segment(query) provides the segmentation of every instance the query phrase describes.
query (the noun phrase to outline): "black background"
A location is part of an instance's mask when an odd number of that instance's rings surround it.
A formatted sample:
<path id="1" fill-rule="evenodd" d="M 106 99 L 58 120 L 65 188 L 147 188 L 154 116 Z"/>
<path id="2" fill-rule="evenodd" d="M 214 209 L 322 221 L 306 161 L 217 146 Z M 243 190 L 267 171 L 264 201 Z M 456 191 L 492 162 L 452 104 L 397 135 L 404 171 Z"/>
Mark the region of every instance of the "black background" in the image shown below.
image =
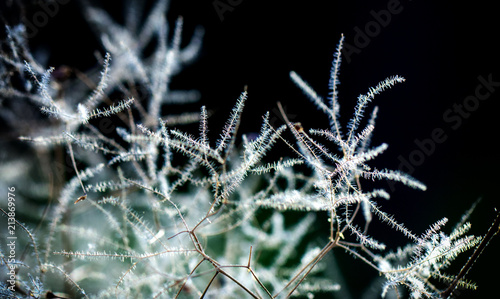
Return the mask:
<path id="1" fill-rule="evenodd" d="M 479 76 L 500 81 L 498 29 L 500 29 L 495 1 L 399 1 L 399 13 L 393 14 L 387 25 L 374 34 L 359 52 L 344 58 L 340 75 L 339 97 L 344 127 L 352 113 L 357 96 L 387 77 L 396 74 L 405 77 L 407 81 L 376 97 L 373 103 L 380 108 L 373 144 L 388 143 L 390 148 L 377 159 L 376 165 L 381 168 L 398 169 L 402 158 L 408 160 L 420 150 L 414 140 L 430 139 L 434 129 L 441 129 L 447 139 L 438 145 L 411 171 L 411 175 L 427 184 L 428 189 L 425 193 L 398 185 L 391 193 L 391 201 L 382 203 L 385 210 L 395 215 L 416 233 L 423 232 L 427 226 L 443 217 L 450 218 L 449 230 L 477 198 L 483 198 L 472 218 L 473 234 L 484 234 L 493 219 L 498 200 L 495 181 L 498 176 L 497 118 L 500 96 L 500 87 L 482 102 L 454 129 L 444 117 L 445 112 L 475 93 Z M 346 43 L 356 46 L 357 34 L 375 21 L 372 11 L 378 13 L 397 1 L 207 1 L 173 0 L 168 15 L 171 24 L 179 14 L 184 18 L 184 37 L 187 41 L 197 25 L 205 29 L 203 48 L 198 60 L 173 81 L 173 86 L 184 89 L 199 89 L 202 95 L 201 103 L 214 112 L 210 121 L 211 131 L 217 132 L 243 88 L 248 85 L 249 98 L 243 117 L 242 131 L 253 132 L 259 129 L 262 115 L 269 110 L 277 126 L 281 123 L 276 103 L 282 103 L 292 121 L 300 121 L 305 128 L 326 128 L 328 121 L 290 81 L 289 72 L 293 69 L 320 94 L 326 98 L 333 54 L 342 32 Z M 40 53 L 47 53 L 47 66 L 69 65 L 84 70 L 95 65 L 94 50 L 103 51 L 81 13 L 79 2 L 71 1 L 60 6 L 57 14 L 30 39 L 30 45 Z M 477 292 L 463 292 L 463 298 L 493 298 L 497 292 L 499 240 L 495 238 L 467 277 L 480 285 Z M 369 267 L 357 266 L 345 266 L 346 281 L 360 281 L 361 286 L 366 284 L 361 273 L 373 274 Z M 124 5 L 107 1 L 103 5 L 119 19 Z M 25 1 L 28 22 L 40 8 L 39 2 Z M 17 10 L 10 7 L 7 0 L 1 12 L 10 22 L 16 19 Z M 230 5 L 230 10 L 218 12 L 214 4 Z M 350 286 L 354 299 L 360 294 L 357 286 Z"/>

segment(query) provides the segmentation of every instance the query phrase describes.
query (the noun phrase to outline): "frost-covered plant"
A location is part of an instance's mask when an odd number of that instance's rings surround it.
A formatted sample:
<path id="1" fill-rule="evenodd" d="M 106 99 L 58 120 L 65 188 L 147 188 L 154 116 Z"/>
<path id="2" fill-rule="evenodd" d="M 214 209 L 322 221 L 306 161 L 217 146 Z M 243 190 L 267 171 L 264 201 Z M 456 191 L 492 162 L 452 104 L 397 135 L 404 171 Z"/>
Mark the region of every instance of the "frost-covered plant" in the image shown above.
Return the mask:
<path id="1" fill-rule="evenodd" d="M 493 235 L 494 229 L 484 238 L 466 235 L 470 225 L 465 218 L 448 235 L 441 230 L 448 220 L 444 217 L 419 236 L 383 209 L 376 199 L 389 199 L 389 193 L 382 189 L 362 189 L 365 180 L 391 180 L 425 191 L 425 185 L 402 172 L 371 167 L 369 162 L 387 149 L 387 144 L 371 146 L 377 112 L 376 106 L 365 125 L 362 119 L 369 103 L 381 92 L 405 80 L 399 76 L 388 77 L 359 97 L 351 119 L 345 129 L 339 121 L 338 81 L 343 36 L 338 46 L 331 72 L 329 98 L 326 102 L 295 72 L 289 73 L 292 80 L 330 121 L 330 128 L 306 130 L 302 124 L 290 122 L 280 106 L 285 123 L 277 128 L 270 124 L 269 113 L 264 115 L 258 137 L 243 135 L 241 143 L 237 137 L 242 113 L 249 94 L 242 92 L 216 140 L 209 137 L 209 108 L 203 106 L 200 113 L 169 114 L 169 105 L 189 103 L 199 99 L 199 92 L 171 90 L 170 80 L 195 58 L 201 46 L 201 30 L 196 31 L 188 46 L 181 47 L 183 18 L 177 19 L 171 40 L 165 16 L 167 1 L 159 0 L 142 21 L 136 2 L 130 3 L 124 26 L 117 23 L 102 9 L 88 6 L 85 13 L 97 32 L 106 53 L 98 58 L 102 66 L 98 76 L 89 75 L 84 86 L 80 76 L 62 84 L 54 79 L 55 68 L 45 69 L 30 53 L 24 38 L 25 28 L 21 25 L 6 28 L 8 38 L 2 46 L 0 94 L 13 105 L 1 114 L 7 122 L 15 124 L 22 110 L 34 103 L 49 120 L 35 120 L 39 127 L 20 138 L 44 153 L 65 150 L 73 176 L 57 191 L 55 204 L 46 209 L 37 209 L 32 217 L 43 222 L 36 231 L 16 220 L 17 227 L 25 233 L 18 240 L 31 246 L 28 254 L 19 254 L 11 261 L 7 247 L 1 249 L 3 269 L 16 268 L 16 283 L 10 288 L 7 282 L 1 285 L 0 294 L 6 298 L 48 298 L 55 295 L 91 298 L 233 298 L 238 297 L 269 298 L 308 295 L 338 291 L 341 286 L 328 275 L 326 257 L 342 249 L 371 267 L 386 279 L 379 289 L 381 295 L 409 293 L 410 298 L 447 298 L 457 286 L 474 288 L 474 284 L 463 280 L 467 269 L 454 276 L 442 272 L 459 254 L 477 245 L 481 250 Z M 410 244 L 394 251 L 368 233 L 369 226 L 377 218 L 408 239 Z M 307 237 L 317 223 L 328 222 L 329 234 L 322 244 Z M 278 143 L 290 149 L 289 154 L 274 161 L 266 160 L 266 156 Z M 53 192 L 48 184 L 35 184 L 37 196 L 50 198 Z M 300 211 L 301 219 L 289 225 L 283 211 Z M 199 122 L 199 132 L 185 133 L 181 124 Z M 103 118 L 113 122 L 112 130 L 101 128 Z M 286 130 L 292 133 L 294 141 L 286 139 Z M 145 50 L 151 44 L 157 45 L 151 53 Z M 6 209 L 2 209 L 4 216 L 10 217 Z M 476 250 L 471 261 L 481 252 Z"/>

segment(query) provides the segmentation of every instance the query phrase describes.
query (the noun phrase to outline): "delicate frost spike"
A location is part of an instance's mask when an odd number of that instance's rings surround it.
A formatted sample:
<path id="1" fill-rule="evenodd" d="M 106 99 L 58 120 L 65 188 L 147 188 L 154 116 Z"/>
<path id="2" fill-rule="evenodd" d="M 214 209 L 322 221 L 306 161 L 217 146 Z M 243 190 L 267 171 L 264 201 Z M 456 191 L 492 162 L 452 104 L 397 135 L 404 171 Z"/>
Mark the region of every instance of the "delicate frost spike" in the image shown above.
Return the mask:
<path id="1" fill-rule="evenodd" d="M 333 121 L 338 124 L 338 119 L 340 108 L 338 101 L 338 92 L 337 88 L 340 83 L 339 79 L 339 75 L 341 62 L 341 57 L 344 39 L 344 35 L 342 34 L 336 50 L 335 57 L 332 65 L 330 78 L 329 87 L 331 91 L 330 98 L 331 111 L 333 112 L 332 116 L 334 117 Z"/>
<path id="2" fill-rule="evenodd" d="M 270 170 L 280 171 L 284 168 L 291 167 L 295 165 L 299 165 L 304 163 L 305 162 L 299 159 L 288 159 L 284 161 L 273 162 L 272 164 L 262 165 L 252 169 L 252 173 L 253 172 L 260 175 L 261 174 L 266 173 L 272 171 Z"/>
<path id="3" fill-rule="evenodd" d="M 359 143 L 362 143 L 366 141 L 371 135 L 375 127 L 374 126 L 369 124 L 369 125 L 354 138 L 348 146 L 349 154 L 351 154 L 355 152 L 357 147 Z M 360 147 L 358 151 L 359 152 L 363 152 Z"/>
<path id="4" fill-rule="evenodd" d="M 324 100 L 310 87 L 308 83 L 303 80 L 298 74 L 293 71 L 290 72 L 290 77 L 295 84 L 304 92 L 317 107 L 317 108 L 321 110 L 328 115 L 332 115 L 332 112 L 324 102 Z"/>
<path id="5" fill-rule="evenodd" d="M 40 93 L 42 97 L 46 100 L 46 102 L 54 104 L 54 103 L 51 96 L 49 92 L 49 87 L 51 79 L 51 75 L 54 71 L 54 67 L 50 67 L 42 76 L 42 81 L 37 83 L 39 83 Z M 37 76 L 33 77 L 36 78 L 36 77 Z"/>
<path id="6" fill-rule="evenodd" d="M 208 147 L 208 139 L 207 135 L 208 131 L 207 118 L 207 111 L 205 106 L 202 106 L 201 108 L 200 119 L 200 133 L 201 143 L 206 146 Z"/>
<path id="7" fill-rule="evenodd" d="M 362 152 L 367 150 L 367 149 L 370 144 L 372 135 L 373 135 L 373 129 L 372 129 L 369 134 L 365 137 L 365 139 L 361 141 L 361 145 L 359 146 L 358 151 Z M 368 122 L 367 128 L 370 127 L 375 128 L 375 121 L 377 116 L 378 110 L 378 106 L 375 106 L 373 110 L 370 118 Z"/>
<path id="8" fill-rule="evenodd" d="M 402 183 L 410 187 L 424 191 L 428 188 L 422 183 L 407 174 L 398 171 L 390 170 L 376 170 L 372 172 L 363 172 L 363 176 L 368 179 L 381 179 L 383 178 L 389 180 L 397 181 Z"/>
<path id="9" fill-rule="evenodd" d="M 358 165 L 365 162 L 373 159 L 380 154 L 385 151 L 388 147 L 388 145 L 384 143 L 381 144 L 373 149 L 372 149 L 365 152 L 362 152 L 358 154 L 351 158 L 350 157 L 351 160 L 356 162 Z"/>
<path id="10" fill-rule="evenodd" d="M 101 78 L 99 82 L 92 95 L 89 97 L 84 105 L 89 109 L 92 109 L 98 105 L 105 95 L 104 91 L 107 86 L 108 77 L 109 73 L 109 65 L 111 58 L 111 56 L 109 52 L 105 55 L 104 61 L 104 65 L 103 70 L 101 73 Z"/>
<path id="11" fill-rule="evenodd" d="M 123 100 L 106 108 L 103 108 L 102 112 L 101 110 L 97 108 L 90 113 L 87 119 L 91 119 L 101 117 L 107 117 L 120 112 L 124 110 L 129 109 L 134 100 L 133 98 L 129 98 L 128 100 Z"/>
<path id="12" fill-rule="evenodd" d="M 359 123 L 363 116 L 364 110 L 366 106 L 374 97 L 376 95 L 398 83 L 404 82 L 406 80 L 402 77 L 398 76 L 395 76 L 384 79 L 386 80 L 380 82 L 376 87 L 370 88 L 368 93 L 364 95 L 359 95 L 353 118 L 350 121 L 348 126 L 349 130 L 348 139 L 349 141 L 351 139 L 359 124 Z"/>
<path id="13" fill-rule="evenodd" d="M 49 87 L 51 73 L 53 72 L 54 68 L 48 68 L 42 76 L 42 81 L 40 82 L 37 77 L 36 73 L 32 70 L 31 64 L 25 61 L 25 65 L 26 71 L 30 74 L 32 78 L 35 82 L 38 87 L 38 91 L 41 97 L 41 101 L 39 101 L 42 105 L 46 106 L 51 109 L 54 109 L 54 111 L 60 111 L 59 107 L 56 104 L 53 100 L 48 90 L 48 85 Z"/>
<path id="14" fill-rule="evenodd" d="M 466 222 L 459 226 L 457 226 L 455 227 L 450 235 L 450 240 L 454 240 L 462 236 L 470 230 L 471 226 L 472 225 L 468 222 Z"/>
<path id="15" fill-rule="evenodd" d="M 427 240 L 431 239 L 432 236 L 438 234 L 438 233 L 441 229 L 448 221 L 448 219 L 446 218 L 442 218 L 442 219 L 435 223 L 428 229 L 426 231 L 422 236 L 420 241 L 418 242 L 421 243 L 422 243 L 426 241 Z"/>
<path id="16" fill-rule="evenodd" d="M 369 202 L 371 206 L 371 210 L 373 210 L 378 217 L 383 221 L 387 223 L 401 232 L 410 239 L 417 241 L 419 240 L 416 236 L 401 223 L 399 223 L 395 220 L 393 216 L 386 213 L 380 210 L 374 203 L 370 202 Z"/>
<path id="17" fill-rule="evenodd" d="M 348 224 L 348 226 L 351 231 L 356 237 L 360 242 L 360 244 L 378 250 L 385 250 L 386 246 L 385 244 L 381 243 L 374 239 L 366 235 L 359 231 L 357 227 L 350 224 Z"/>
<path id="18" fill-rule="evenodd" d="M 223 149 L 225 149 L 227 145 L 227 142 L 233 138 L 233 134 L 237 131 L 237 128 L 239 124 L 241 115 L 245 102 L 247 98 L 247 93 L 245 90 L 238 99 L 236 104 L 233 108 L 229 119 L 224 128 L 220 138 L 217 143 L 216 152 L 221 153 Z"/>
<path id="19" fill-rule="evenodd" d="M 309 133 L 322 136 L 324 136 L 329 140 L 333 142 L 338 145 L 339 148 L 344 150 L 344 151 L 348 150 L 349 147 L 347 143 L 343 140 L 339 134 L 335 134 L 329 130 L 321 130 L 311 129 Z M 333 160 L 336 161 L 337 159 Z"/>

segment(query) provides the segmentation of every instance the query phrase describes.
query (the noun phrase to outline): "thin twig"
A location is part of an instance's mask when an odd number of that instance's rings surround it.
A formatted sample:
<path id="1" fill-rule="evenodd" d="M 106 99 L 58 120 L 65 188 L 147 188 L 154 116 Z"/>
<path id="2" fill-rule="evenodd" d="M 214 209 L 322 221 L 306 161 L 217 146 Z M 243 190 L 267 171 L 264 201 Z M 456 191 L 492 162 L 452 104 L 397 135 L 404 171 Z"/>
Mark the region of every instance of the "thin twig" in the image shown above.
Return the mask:
<path id="1" fill-rule="evenodd" d="M 83 183 L 78 170 L 76 166 L 76 161 L 75 163 L 74 155 L 72 147 L 71 142 L 68 141 L 68 146 L 69 152 L 73 166 L 79 181 L 83 191 L 84 195 L 79 197 L 74 203 L 75 204 L 86 199 L 87 198 L 87 194 Z"/>
<path id="2" fill-rule="evenodd" d="M 217 270 L 207 285 L 204 291 L 200 297 L 200 299 L 204 298 L 210 286 L 215 279 L 219 273 Z"/>
<path id="3" fill-rule="evenodd" d="M 473 253 L 469 258 L 467 262 L 462 268 L 459 273 L 455 278 L 447 289 L 441 293 L 441 298 L 449 298 L 453 293 L 462 278 L 465 277 L 474 264 L 487 246 L 491 240 L 500 230 L 500 211 L 496 211 L 496 217 L 492 224 L 478 246 Z"/>

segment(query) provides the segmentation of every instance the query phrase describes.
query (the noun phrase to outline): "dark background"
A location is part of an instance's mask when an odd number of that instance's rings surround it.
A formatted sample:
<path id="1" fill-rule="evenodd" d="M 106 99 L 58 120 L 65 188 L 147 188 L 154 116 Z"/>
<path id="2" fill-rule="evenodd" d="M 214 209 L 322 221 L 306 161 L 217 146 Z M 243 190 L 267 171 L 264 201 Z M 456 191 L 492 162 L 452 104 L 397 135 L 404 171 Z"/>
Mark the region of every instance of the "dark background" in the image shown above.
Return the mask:
<path id="1" fill-rule="evenodd" d="M 248 86 L 249 98 L 243 117 L 242 130 L 248 132 L 258 131 L 262 115 L 268 110 L 277 126 L 282 123 L 276 103 L 281 101 L 291 121 L 300 121 L 305 128 L 326 128 L 328 121 L 289 79 L 289 71 L 294 70 L 326 99 L 333 53 L 343 32 L 346 43 L 359 48 L 359 52 L 343 58 L 340 76 L 339 97 L 344 128 L 353 110 L 357 96 L 387 77 L 396 74 L 405 77 L 407 81 L 378 96 L 366 113 L 376 104 L 380 108 L 373 144 L 389 143 L 389 149 L 376 160 L 379 168 L 399 169 L 402 159 L 407 161 L 423 152 L 414 141 L 431 139 L 433 130 L 441 130 L 446 137 L 409 169 L 402 169 L 428 185 L 427 192 L 415 191 L 398 184 L 391 192 L 392 201 L 382 203 L 385 211 L 394 214 L 417 234 L 442 217 L 449 217 L 448 232 L 477 198 L 483 198 L 472 218 L 473 234 L 484 234 L 494 218 L 494 208 L 499 202 L 495 190 L 499 164 L 497 155 L 499 87 L 464 117 L 459 117 L 460 125 L 445 120 L 445 113 L 475 93 L 479 76 L 500 82 L 498 30 L 500 26 L 495 2 L 491 1 L 372 1 L 210 1 L 173 0 L 168 14 L 171 24 L 179 14 L 184 18 L 184 37 L 187 41 L 197 25 L 205 29 L 203 49 L 198 60 L 173 81 L 174 88 L 197 89 L 202 93 L 201 103 L 214 112 L 209 123 L 211 130 L 217 133 L 244 86 Z M 94 50 L 103 51 L 82 15 L 79 3 L 71 0 L 66 4 L 61 4 L 58 13 L 30 39 L 30 45 L 41 53 L 47 53 L 47 66 L 69 65 L 84 70 L 95 65 Z M 463 298 L 491 298 L 497 291 L 500 241 L 495 238 L 467 277 L 479 285 L 478 292 L 463 291 Z M 361 47 L 358 40 L 360 31 L 366 33 L 376 21 L 375 14 L 398 2 L 398 12 L 383 26 Z M 357 281 L 373 275 L 372 270 L 349 262 L 345 267 L 346 281 Z M 10 21 L 15 20 L 17 11 L 7 0 L 1 7 L 3 15 Z M 41 8 L 38 1 L 25 1 L 27 21 Z M 103 5 L 119 19 L 124 7 L 107 1 Z M 354 298 L 359 295 L 359 287 L 351 286 Z M 369 283 L 367 278 L 359 285 Z"/>

